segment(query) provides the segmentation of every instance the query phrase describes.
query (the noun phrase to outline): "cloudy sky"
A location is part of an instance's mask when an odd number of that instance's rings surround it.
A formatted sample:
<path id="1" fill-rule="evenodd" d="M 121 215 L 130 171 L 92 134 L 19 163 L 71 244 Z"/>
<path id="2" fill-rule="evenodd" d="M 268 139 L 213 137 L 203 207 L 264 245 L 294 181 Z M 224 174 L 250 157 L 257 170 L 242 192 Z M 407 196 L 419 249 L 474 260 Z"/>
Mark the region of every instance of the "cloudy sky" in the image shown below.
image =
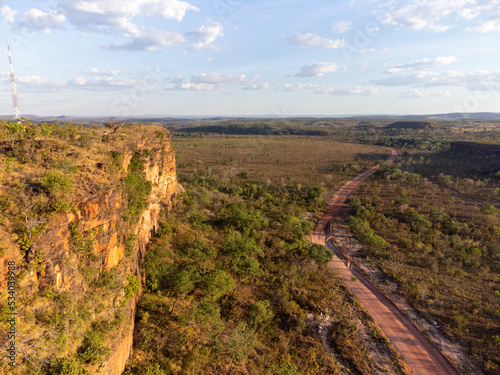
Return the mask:
<path id="1" fill-rule="evenodd" d="M 106 115 L 125 116 L 155 114 L 160 115 L 271 115 L 275 116 L 373 114 L 410 114 L 493 111 L 500 112 L 500 0 L 337 0 L 47 0 L 0 0 L 1 35 L 10 39 L 20 105 L 22 114 L 53 115 Z M 8 59 L 6 53 L 0 61 L 0 114 L 12 114 Z"/>

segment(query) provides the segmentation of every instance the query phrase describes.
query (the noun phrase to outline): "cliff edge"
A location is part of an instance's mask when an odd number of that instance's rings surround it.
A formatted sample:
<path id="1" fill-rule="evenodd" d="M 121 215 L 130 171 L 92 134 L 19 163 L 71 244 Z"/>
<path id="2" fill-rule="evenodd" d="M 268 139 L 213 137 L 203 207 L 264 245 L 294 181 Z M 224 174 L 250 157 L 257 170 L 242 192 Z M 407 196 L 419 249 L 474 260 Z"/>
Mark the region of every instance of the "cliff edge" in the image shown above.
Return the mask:
<path id="1" fill-rule="evenodd" d="M 170 134 L 164 128 L 148 126 L 129 126 L 112 131 L 101 128 L 86 129 L 69 124 L 24 125 L 15 132 L 0 133 L 0 158 L 1 187 L 0 192 L 0 286 L 2 307 L 0 333 L 0 345 L 6 349 L 13 339 L 9 337 L 8 317 L 15 312 L 14 356 L 4 356 L 0 362 L 0 372 L 16 374 L 64 374 L 66 368 L 77 369 L 74 373 L 121 374 L 131 353 L 136 298 L 140 294 L 141 276 L 138 268 L 150 238 L 156 231 L 161 210 L 170 208 L 179 189 L 176 177 L 175 156 L 171 148 Z M 15 273 L 9 284 L 9 267 L 15 264 Z M 9 294 L 9 285 L 15 285 L 13 293 Z M 7 301 L 16 302 L 8 306 Z M 10 366 L 14 358 L 15 367 Z"/>

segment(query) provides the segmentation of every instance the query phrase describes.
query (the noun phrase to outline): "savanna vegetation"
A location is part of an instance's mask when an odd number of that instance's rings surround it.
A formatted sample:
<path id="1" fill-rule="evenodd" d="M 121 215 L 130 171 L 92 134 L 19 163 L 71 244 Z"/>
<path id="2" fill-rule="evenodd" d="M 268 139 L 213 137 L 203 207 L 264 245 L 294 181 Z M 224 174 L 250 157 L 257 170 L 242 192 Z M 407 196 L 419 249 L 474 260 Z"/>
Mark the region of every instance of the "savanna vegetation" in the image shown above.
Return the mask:
<path id="1" fill-rule="evenodd" d="M 162 224 L 149 246 L 144 262 L 145 290 L 138 307 L 134 343 L 134 357 L 126 374 L 339 374 L 349 371 L 353 373 L 374 374 L 382 372 L 403 373 L 407 371 L 395 351 L 350 294 L 325 266 L 333 255 L 322 246 L 313 244 L 306 239 L 313 227 L 312 220 L 324 211 L 327 190 L 358 170 L 341 167 L 343 163 L 358 164 L 360 169 L 372 164 L 380 155 L 380 148 L 339 144 L 327 139 L 294 138 L 204 137 L 173 140 L 177 153 L 179 179 L 186 191 L 172 212 L 165 214 Z M 321 324 L 325 336 L 318 331 Z"/>
<path id="2" fill-rule="evenodd" d="M 383 167 L 377 178 L 362 186 L 350 202 L 352 215 L 346 220 L 353 233 L 364 246 L 357 255 L 380 271 L 382 280 L 397 282 L 398 289 L 421 315 L 431 322 L 436 322 L 444 334 L 460 345 L 485 374 L 500 374 L 500 156 L 494 152 L 499 148 L 498 136 L 492 132 L 488 135 L 493 144 L 473 143 L 461 149 L 451 149 L 446 145 L 430 150 L 409 147 L 395 165 Z M 478 148 L 493 151 L 483 155 L 472 152 Z M 484 132 L 478 139 L 487 140 Z"/>
<path id="3" fill-rule="evenodd" d="M 0 256 L 20 252 L 18 301 L 23 304 L 17 329 L 24 334 L 19 359 L 23 366 L 17 373 L 70 375 L 94 373 L 117 344 L 115 339 L 132 321 L 125 308 L 143 289 L 137 312 L 133 356 L 126 374 L 338 374 L 347 372 L 360 374 L 407 373 L 404 364 L 364 310 L 325 266 L 332 254 L 306 240 L 316 218 L 322 214 L 327 199 L 341 183 L 388 156 L 387 146 L 400 148 L 402 156 L 394 166 L 384 166 L 377 178 L 360 189 L 351 203 L 349 224 L 354 235 L 365 245 L 358 259 L 370 262 L 386 280 L 397 283 L 399 290 L 423 317 L 435 322 L 489 374 L 500 374 L 500 218 L 499 157 L 449 149 L 453 140 L 500 144 L 498 122 L 437 121 L 435 126 L 419 129 L 386 127 L 396 119 L 300 119 L 205 120 L 201 122 L 173 119 L 165 122 L 173 127 L 179 179 L 185 190 L 172 211 L 163 211 L 162 220 L 141 263 L 141 277 L 129 272 L 136 259 L 136 237 L 130 232 L 150 200 L 152 184 L 145 179 L 144 165 L 153 156 L 150 150 L 136 150 L 138 142 L 160 138 L 157 128 L 140 125 L 131 127 L 112 120 L 105 126 L 82 127 L 56 120 L 42 124 L 0 122 Z M 42 234 L 78 211 L 77 202 L 114 187 L 123 195 L 125 209 L 120 213 L 120 240 L 126 256 L 114 270 L 103 269 L 103 257 L 94 251 L 101 229 L 84 229 L 76 219 L 68 228 L 70 260 L 68 264 L 78 271 L 78 283 L 86 293 L 61 293 L 42 281 L 52 246 L 41 243 Z M 5 342 L 6 292 L 1 290 L 0 339 Z M 128 169 L 123 168 L 125 152 L 132 158 Z"/>

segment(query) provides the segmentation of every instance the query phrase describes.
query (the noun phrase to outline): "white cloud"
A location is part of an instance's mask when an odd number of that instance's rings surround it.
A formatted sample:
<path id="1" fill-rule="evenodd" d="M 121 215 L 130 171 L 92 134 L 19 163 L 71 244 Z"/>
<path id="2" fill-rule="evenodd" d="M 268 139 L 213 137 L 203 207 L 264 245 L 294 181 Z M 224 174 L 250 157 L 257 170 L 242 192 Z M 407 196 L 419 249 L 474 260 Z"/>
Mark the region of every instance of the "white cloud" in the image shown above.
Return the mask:
<path id="1" fill-rule="evenodd" d="M 251 83 L 243 87 L 244 90 L 266 90 L 271 86 L 267 83 Z"/>
<path id="2" fill-rule="evenodd" d="M 281 88 L 288 92 L 302 90 L 314 90 L 313 92 L 316 94 L 325 94 L 335 96 L 344 96 L 355 95 L 368 96 L 377 95 L 383 92 L 385 90 L 378 88 L 370 87 L 358 86 L 343 88 L 335 88 L 330 86 L 309 84 L 288 84 L 288 83 L 281 87 Z"/>
<path id="3" fill-rule="evenodd" d="M 370 96 L 377 95 L 383 92 L 383 90 L 378 88 L 368 87 L 357 86 L 345 88 L 334 88 L 326 86 L 318 90 L 314 91 L 314 93 L 319 94 L 327 94 L 335 96 L 347 96 L 351 95 Z"/>
<path id="4" fill-rule="evenodd" d="M 122 73 L 120 70 L 103 70 L 96 68 L 91 68 L 90 71 L 90 73 L 94 75 L 109 76 L 116 76 Z"/>
<path id="5" fill-rule="evenodd" d="M 200 74 L 191 76 L 191 82 L 194 83 L 222 84 L 237 83 L 241 82 L 245 79 L 245 75 L 237 75 L 223 74 L 215 73 L 207 74 L 203 73 L 205 74 Z"/>
<path id="6" fill-rule="evenodd" d="M 368 54 L 381 53 L 385 52 L 389 50 L 389 48 L 386 48 L 379 50 L 372 48 L 366 48 L 359 50 L 360 55 L 361 54 Z"/>
<path id="7" fill-rule="evenodd" d="M 452 64 L 461 60 L 454 56 L 448 56 L 446 57 L 439 57 L 432 59 L 425 58 L 421 60 L 417 60 L 413 62 L 405 64 L 390 66 L 386 71 L 391 74 L 398 74 L 404 71 L 413 70 L 417 70 L 428 69 Z"/>
<path id="8" fill-rule="evenodd" d="M 449 96 L 451 92 L 447 91 L 435 91 L 437 92 L 421 91 L 416 88 L 413 89 L 404 91 L 399 93 L 398 96 L 400 98 L 420 98 L 428 96 L 436 97 L 440 97 Z"/>
<path id="9" fill-rule="evenodd" d="M 142 83 L 138 80 L 132 80 L 118 79 L 109 77 L 103 78 L 97 78 L 76 77 L 69 80 L 66 84 L 68 87 L 86 90 L 97 91 L 110 91 L 126 89 L 137 87 Z"/>
<path id="10" fill-rule="evenodd" d="M 190 83 L 184 82 L 176 85 L 173 89 L 177 90 L 198 91 L 211 91 L 216 86 L 212 84 L 200 83 L 198 84 L 194 83 Z"/>
<path id="11" fill-rule="evenodd" d="M 19 90 L 23 92 L 38 93 L 43 93 L 54 92 L 62 90 L 65 85 L 61 82 L 49 80 L 36 75 L 16 75 L 16 81 L 18 85 Z"/>
<path id="12" fill-rule="evenodd" d="M 469 73 L 465 73 L 457 71 L 431 72 L 421 72 L 397 74 L 390 77 L 375 80 L 371 83 L 382 86 L 412 86 L 427 87 L 450 86 L 460 86 L 472 91 L 497 91 L 500 87 L 500 70 L 495 71 L 477 71 Z"/>
<path id="13" fill-rule="evenodd" d="M 209 73 L 203 73 L 201 74 L 192 75 L 189 82 L 184 82 L 183 76 L 179 76 L 169 81 L 174 84 L 174 85 L 166 89 L 169 90 L 203 91 L 210 91 L 217 89 L 222 92 L 224 91 L 227 86 L 239 86 L 244 90 L 265 90 L 270 87 L 269 83 L 259 83 L 260 76 L 255 76 L 248 78 L 242 74 L 231 74 Z"/>
<path id="14" fill-rule="evenodd" d="M 224 35 L 223 31 L 223 27 L 219 22 L 210 21 L 211 25 L 204 25 L 197 30 L 193 32 L 187 32 L 185 35 L 195 43 L 190 46 L 191 49 L 197 50 L 212 47 L 212 45 L 218 37 L 222 37 Z"/>
<path id="15" fill-rule="evenodd" d="M 489 19 L 480 21 L 476 26 L 470 27 L 466 30 L 470 31 L 474 31 L 486 33 L 495 32 L 500 32 L 500 12 L 497 10 L 496 14 L 494 14 L 490 15 Z"/>
<path id="16" fill-rule="evenodd" d="M 480 10 L 475 0 L 459 0 L 455 1 L 443 0 L 420 0 L 418 1 L 403 2 L 401 7 L 390 12 L 384 11 L 380 18 L 383 23 L 395 26 L 399 28 L 406 28 L 436 32 L 445 31 L 454 26 L 446 23 L 456 19 L 470 20 L 476 17 L 480 14 Z"/>
<path id="17" fill-rule="evenodd" d="M 5 23 L 7 23 L 12 24 L 14 21 L 14 17 L 18 12 L 6 5 L 5 5 L 0 8 L 0 13 Z"/>
<path id="18" fill-rule="evenodd" d="M 108 29 L 125 32 L 133 32 L 137 31 L 137 27 L 131 22 L 134 17 L 143 16 L 151 18 L 158 18 L 171 19 L 181 22 L 187 11 L 200 11 L 197 7 L 193 6 L 187 2 L 176 0 L 71 0 L 61 0 L 60 5 L 67 15 L 69 21 L 84 31 L 104 31 Z"/>
<path id="19" fill-rule="evenodd" d="M 321 77 L 324 73 L 328 73 L 335 72 L 339 67 L 334 63 L 321 62 L 323 63 L 316 63 L 307 65 L 302 67 L 301 73 L 296 74 L 296 77 Z"/>
<path id="20" fill-rule="evenodd" d="M 207 57 L 205 61 L 209 63 L 214 61 L 215 58 L 213 57 Z"/>
<path id="21" fill-rule="evenodd" d="M 286 38 L 285 41 L 291 44 L 303 47 L 311 47 L 323 49 L 337 49 L 343 47 L 347 42 L 343 39 L 339 39 L 333 40 L 319 36 L 319 34 L 307 33 L 305 34 L 297 34 L 292 37 Z"/>
<path id="22" fill-rule="evenodd" d="M 299 83 L 295 84 L 288 84 L 288 83 L 281 87 L 287 92 L 300 90 L 311 89 L 317 89 L 323 87 L 319 85 L 307 84 L 303 84 Z"/>
<path id="23" fill-rule="evenodd" d="M 405 91 L 398 94 L 398 97 L 403 98 L 419 98 L 430 95 L 429 94 L 429 92 L 422 92 L 419 90 L 415 88 L 415 89 Z"/>
<path id="24" fill-rule="evenodd" d="M 337 21 L 332 27 L 332 31 L 333 31 L 337 33 L 345 33 L 348 31 L 352 29 L 352 22 L 350 21 Z"/>
<path id="25" fill-rule="evenodd" d="M 20 20 L 17 26 L 19 29 L 24 30 L 30 32 L 40 32 L 48 34 L 54 29 L 60 29 L 64 28 L 63 24 L 66 18 L 64 15 L 55 10 L 51 10 L 47 13 L 35 8 L 33 8 L 28 11 L 24 12 L 24 16 Z"/>
<path id="26" fill-rule="evenodd" d="M 181 34 L 161 29 L 140 27 L 134 23 L 134 18 L 138 17 L 157 18 L 181 22 L 188 11 L 199 11 L 199 9 L 188 2 L 177 0 L 59 0 L 59 7 L 66 16 L 68 21 L 78 29 L 88 32 L 100 32 L 117 36 L 126 40 L 103 47 L 110 50 L 153 51 L 185 41 Z"/>
<path id="27" fill-rule="evenodd" d="M 115 43 L 107 46 L 104 48 L 111 50 L 120 50 L 143 51 L 155 51 L 163 47 L 181 43 L 185 41 L 183 37 L 179 33 L 167 31 L 151 29 L 152 30 L 138 32 L 137 35 L 128 41 L 122 44 Z"/>

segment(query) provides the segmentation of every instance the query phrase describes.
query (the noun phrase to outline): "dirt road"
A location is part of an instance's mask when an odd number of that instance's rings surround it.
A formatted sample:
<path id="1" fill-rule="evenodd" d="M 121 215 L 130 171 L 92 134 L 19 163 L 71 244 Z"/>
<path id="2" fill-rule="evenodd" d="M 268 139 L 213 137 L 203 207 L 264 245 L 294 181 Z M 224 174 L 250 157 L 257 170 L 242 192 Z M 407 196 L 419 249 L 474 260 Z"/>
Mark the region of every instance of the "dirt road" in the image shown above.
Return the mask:
<path id="1" fill-rule="evenodd" d="M 460 373 L 431 343 L 405 315 L 376 287 L 341 253 L 328 233 L 329 223 L 342 206 L 347 198 L 359 184 L 378 170 L 380 166 L 376 166 L 358 176 L 344 185 L 330 201 L 326 212 L 317 222 L 313 231 L 312 238 L 313 242 L 325 245 L 333 251 L 336 256 L 327 266 L 335 270 L 346 286 L 359 300 L 387 336 L 391 340 L 405 360 L 412 371 L 417 375 L 454 375 Z M 392 155 L 388 160 L 391 164 L 398 156 L 397 151 L 391 149 Z"/>

